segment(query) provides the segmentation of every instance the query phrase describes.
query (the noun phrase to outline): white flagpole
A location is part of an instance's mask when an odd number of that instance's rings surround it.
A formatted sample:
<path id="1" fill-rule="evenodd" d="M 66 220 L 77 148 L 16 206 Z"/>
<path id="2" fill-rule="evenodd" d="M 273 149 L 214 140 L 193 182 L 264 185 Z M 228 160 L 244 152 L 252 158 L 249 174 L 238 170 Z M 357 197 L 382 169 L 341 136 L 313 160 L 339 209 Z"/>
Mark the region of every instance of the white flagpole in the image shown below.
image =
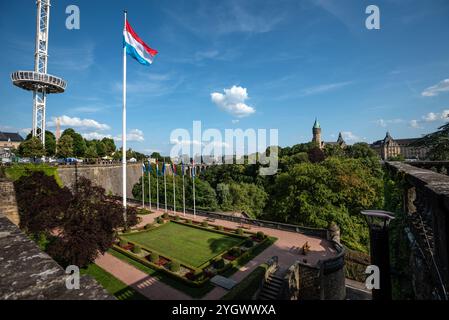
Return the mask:
<path id="1" fill-rule="evenodd" d="M 175 172 L 175 164 L 172 164 L 173 172 L 173 197 L 174 201 L 173 204 L 174 212 L 176 215 L 176 189 Z"/>
<path id="2" fill-rule="evenodd" d="M 167 198 L 166 181 L 166 174 L 165 170 L 166 166 L 165 165 L 165 161 L 163 165 L 164 167 L 163 173 L 164 177 L 164 190 L 165 206 L 165 212 L 167 212 Z"/>
<path id="3" fill-rule="evenodd" d="M 185 175 L 184 169 L 185 169 L 183 165 L 182 179 L 183 183 L 183 215 L 185 216 L 186 213 L 185 208 L 185 183 L 185 179 L 184 175 Z"/>
<path id="4" fill-rule="evenodd" d="M 195 165 L 193 164 L 192 170 L 193 170 L 192 174 L 193 174 L 193 204 L 194 215 L 194 219 L 196 219 L 196 210 L 195 193 L 195 173 L 196 175 Z"/>
<path id="5" fill-rule="evenodd" d="M 122 192 L 123 200 L 124 216 L 125 226 L 127 221 L 126 213 L 127 201 L 126 196 L 127 192 L 126 185 L 126 164 L 127 166 L 126 159 L 126 69 L 127 65 L 126 54 L 126 45 L 123 48 L 123 106 L 122 129 L 122 186 Z M 124 20 L 125 22 L 124 27 L 124 31 L 126 27 L 127 16 L 127 12 L 125 9 L 124 14 Z"/>
<path id="6" fill-rule="evenodd" d="M 156 162 L 156 166 L 157 168 L 156 172 L 157 192 L 157 211 L 159 211 L 159 182 L 158 184 L 159 176 L 159 171 L 158 162 Z"/>
<path id="7" fill-rule="evenodd" d="M 149 201 L 150 211 L 152 210 L 152 206 L 151 191 L 151 173 L 152 169 L 151 167 L 151 163 L 149 160 L 148 176 L 148 180 L 149 180 L 148 184 L 149 190 Z"/>
<path id="8" fill-rule="evenodd" d="M 145 208 L 144 199 L 144 164 L 143 162 L 142 171 L 142 208 Z"/>

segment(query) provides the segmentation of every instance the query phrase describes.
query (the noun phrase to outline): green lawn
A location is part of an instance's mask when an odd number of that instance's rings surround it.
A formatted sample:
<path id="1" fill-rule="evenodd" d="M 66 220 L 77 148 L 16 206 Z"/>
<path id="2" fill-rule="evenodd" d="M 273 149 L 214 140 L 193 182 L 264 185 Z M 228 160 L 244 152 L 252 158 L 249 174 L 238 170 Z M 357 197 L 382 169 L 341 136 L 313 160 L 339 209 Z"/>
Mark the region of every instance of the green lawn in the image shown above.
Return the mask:
<path id="1" fill-rule="evenodd" d="M 236 245 L 242 242 L 241 238 L 226 235 L 171 222 L 152 230 L 140 233 L 124 235 L 124 239 L 138 244 L 143 247 L 154 250 L 178 261 L 189 266 L 198 267 L 214 257 Z"/>
<path id="2" fill-rule="evenodd" d="M 81 269 L 81 274 L 86 274 L 91 276 L 97 280 L 109 293 L 113 295 L 119 300 L 147 300 L 147 298 L 142 295 L 134 289 L 113 276 L 95 264 L 90 264 L 87 268 Z"/>

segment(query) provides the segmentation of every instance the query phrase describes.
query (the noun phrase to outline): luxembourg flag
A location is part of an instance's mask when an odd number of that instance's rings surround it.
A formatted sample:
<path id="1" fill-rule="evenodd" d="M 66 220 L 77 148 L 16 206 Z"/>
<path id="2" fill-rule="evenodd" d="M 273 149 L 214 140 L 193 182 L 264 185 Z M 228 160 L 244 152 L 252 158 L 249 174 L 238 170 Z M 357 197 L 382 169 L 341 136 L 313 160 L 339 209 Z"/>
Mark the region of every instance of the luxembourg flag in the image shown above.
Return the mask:
<path id="1" fill-rule="evenodd" d="M 158 52 L 157 50 L 151 48 L 141 39 L 139 37 L 132 28 L 127 20 L 126 20 L 125 24 L 125 28 L 123 33 L 124 39 L 124 47 L 126 47 L 126 51 L 128 55 L 129 55 L 142 64 L 148 66 L 153 62 L 154 58 Z"/>

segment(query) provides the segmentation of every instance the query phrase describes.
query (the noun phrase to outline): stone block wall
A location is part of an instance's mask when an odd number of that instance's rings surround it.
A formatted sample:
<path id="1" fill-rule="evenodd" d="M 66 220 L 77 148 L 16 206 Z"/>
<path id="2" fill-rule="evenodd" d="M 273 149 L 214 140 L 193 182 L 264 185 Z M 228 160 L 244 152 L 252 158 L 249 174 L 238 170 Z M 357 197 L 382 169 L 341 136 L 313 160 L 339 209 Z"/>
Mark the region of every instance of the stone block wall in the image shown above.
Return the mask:
<path id="1" fill-rule="evenodd" d="M 0 179 L 0 217 L 6 217 L 12 222 L 18 226 L 20 221 L 18 211 L 13 182 L 6 179 Z"/>

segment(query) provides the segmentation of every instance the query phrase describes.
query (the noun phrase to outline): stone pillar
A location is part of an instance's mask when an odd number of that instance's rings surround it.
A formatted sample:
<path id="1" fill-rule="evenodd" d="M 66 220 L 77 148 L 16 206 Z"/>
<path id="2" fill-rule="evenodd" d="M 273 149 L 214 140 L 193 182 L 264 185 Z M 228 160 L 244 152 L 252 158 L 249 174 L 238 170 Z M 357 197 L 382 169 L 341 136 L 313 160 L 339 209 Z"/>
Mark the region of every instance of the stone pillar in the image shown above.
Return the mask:
<path id="1" fill-rule="evenodd" d="M 340 242 L 341 238 L 340 233 L 340 229 L 336 223 L 335 222 L 331 222 L 328 227 L 329 240 L 337 242 L 338 244 L 342 243 Z"/>
<path id="2" fill-rule="evenodd" d="M 5 179 L 0 179 L 0 217 L 4 216 L 8 218 L 13 223 L 18 226 L 20 221 L 18 211 L 13 182 Z"/>

